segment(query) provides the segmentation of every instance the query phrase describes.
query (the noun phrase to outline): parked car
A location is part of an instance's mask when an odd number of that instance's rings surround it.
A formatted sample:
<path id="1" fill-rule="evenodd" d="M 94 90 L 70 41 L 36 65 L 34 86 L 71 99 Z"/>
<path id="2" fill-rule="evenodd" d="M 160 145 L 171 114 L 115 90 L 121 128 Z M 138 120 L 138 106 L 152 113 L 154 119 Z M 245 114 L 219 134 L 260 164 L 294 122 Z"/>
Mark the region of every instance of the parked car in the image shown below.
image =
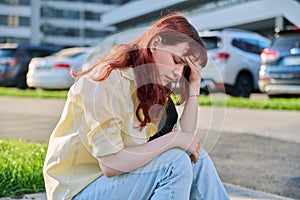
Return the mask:
<path id="1" fill-rule="evenodd" d="M 23 89 L 27 88 L 26 80 L 26 76 L 28 69 L 28 65 L 32 57 L 48 56 L 49 55 L 60 50 L 60 47 L 52 46 L 42 46 L 22 45 L 11 43 L 5 44 L 0 44 L 0 86 L 16 86 Z"/>
<path id="2" fill-rule="evenodd" d="M 85 47 L 75 47 L 73 48 L 67 48 L 60 51 L 52 55 L 46 57 L 40 58 L 33 58 L 29 65 L 29 70 L 27 74 L 27 82 L 28 86 L 33 88 L 50 89 L 68 89 L 74 82 L 74 78 L 70 75 L 70 71 L 72 68 L 76 71 L 80 70 L 80 69 L 89 53 L 91 52 L 91 48 Z"/>
<path id="3" fill-rule="evenodd" d="M 264 49 L 261 55 L 261 59 L 262 63 L 260 71 L 259 87 L 262 92 L 267 93 L 271 97 L 285 95 L 300 95 L 300 30 L 290 30 L 288 31 L 282 31 L 276 34 L 272 44 L 269 48 Z"/>
<path id="4" fill-rule="evenodd" d="M 270 45 L 270 40 L 267 38 L 262 36 L 257 33 L 238 29 L 225 29 L 221 31 L 208 31 L 198 32 L 205 42 L 207 47 L 209 60 L 206 67 L 202 71 L 202 75 L 201 92 L 225 92 L 233 96 L 249 97 L 252 92 L 258 89 L 259 70 L 261 62 L 260 59 L 260 54 L 262 50 Z"/>

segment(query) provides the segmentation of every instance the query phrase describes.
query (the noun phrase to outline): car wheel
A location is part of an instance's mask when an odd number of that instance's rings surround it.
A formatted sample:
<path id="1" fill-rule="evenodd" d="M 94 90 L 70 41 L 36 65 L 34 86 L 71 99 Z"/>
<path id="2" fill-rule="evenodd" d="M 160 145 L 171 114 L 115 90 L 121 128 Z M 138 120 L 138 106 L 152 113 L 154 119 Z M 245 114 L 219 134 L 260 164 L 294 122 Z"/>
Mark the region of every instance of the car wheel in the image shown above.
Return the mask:
<path id="1" fill-rule="evenodd" d="M 300 95 L 294 94 L 270 94 L 268 95 L 269 99 L 278 98 L 299 98 L 300 96 Z"/>
<path id="2" fill-rule="evenodd" d="M 251 75 L 246 73 L 241 73 L 243 74 L 239 74 L 239 76 L 238 76 L 235 84 L 232 89 L 231 94 L 232 96 L 241 97 L 249 98 L 253 88 L 252 85 L 252 77 Z"/>
<path id="3" fill-rule="evenodd" d="M 22 89 L 27 89 L 28 87 L 27 83 L 26 82 L 26 77 L 23 75 L 24 76 L 20 75 L 16 77 L 16 81 L 17 83 L 16 84 L 17 88 Z"/>
<path id="4" fill-rule="evenodd" d="M 209 95 L 209 91 L 204 89 L 201 89 L 200 91 L 200 95 L 204 95 L 205 96 Z"/>
<path id="5" fill-rule="evenodd" d="M 280 98 L 282 96 L 278 95 L 269 94 L 268 96 L 270 100 L 271 99 L 276 98 Z"/>

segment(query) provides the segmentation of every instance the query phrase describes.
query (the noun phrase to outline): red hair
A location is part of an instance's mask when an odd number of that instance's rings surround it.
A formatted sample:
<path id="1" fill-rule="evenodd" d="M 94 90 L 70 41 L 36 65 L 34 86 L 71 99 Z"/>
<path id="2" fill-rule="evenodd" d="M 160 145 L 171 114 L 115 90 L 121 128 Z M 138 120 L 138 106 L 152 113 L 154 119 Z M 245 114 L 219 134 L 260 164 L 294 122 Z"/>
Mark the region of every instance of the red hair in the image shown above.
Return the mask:
<path id="1" fill-rule="evenodd" d="M 159 80 L 158 72 L 155 66 L 155 63 L 150 50 L 150 41 L 156 36 L 160 36 L 162 39 L 162 43 L 168 45 L 175 45 L 184 42 L 189 42 L 191 47 L 190 51 L 194 51 L 196 50 L 205 53 L 203 63 L 206 63 L 206 55 L 205 46 L 194 27 L 189 23 L 185 17 L 177 13 L 172 14 L 162 18 L 157 22 L 146 32 L 139 38 L 127 44 L 116 45 L 105 58 L 101 59 L 91 68 L 85 71 L 76 73 L 75 72 L 71 72 L 74 77 L 77 78 L 90 72 L 102 63 L 106 63 L 106 66 L 100 70 L 96 80 L 99 81 L 105 80 L 110 74 L 113 69 L 125 69 L 129 67 L 135 68 L 146 65 L 151 67 L 145 68 L 148 70 L 134 70 L 136 80 L 138 87 L 137 92 L 137 96 L 140 101 L 136 111 L 136 115 L 139 121 L 141 122 L 140 127 L 144 127 L 147 123 L 151 122 L 149 111 L 152 105 L 159 104 L 166 107 L 170 94 L 172 93 L 170 88 L 158 84 Z M 188 98 L 189 90 L 189 83 L 190 69 L 187 65 L 184 69 L 180 82 L 180 88 L 181 100 L 176 104 L 181 104 Z M 139 110 L 142 110 L 144 118 L 139 115 Z"/>

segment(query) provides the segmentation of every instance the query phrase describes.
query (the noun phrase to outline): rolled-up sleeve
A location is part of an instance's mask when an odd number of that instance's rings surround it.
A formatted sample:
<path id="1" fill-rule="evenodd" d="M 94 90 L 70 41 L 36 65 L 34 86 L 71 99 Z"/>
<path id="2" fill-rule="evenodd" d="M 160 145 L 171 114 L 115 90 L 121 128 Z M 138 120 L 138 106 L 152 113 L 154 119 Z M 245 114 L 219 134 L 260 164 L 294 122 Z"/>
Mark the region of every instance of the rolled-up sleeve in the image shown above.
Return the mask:
<path id="1" fill-rule="evenodd" d="M 116 153 L 122 149 L 124 148 L 123 141 L 121 135 L 121 131 L 119 127 L 122 124 L 117 124 L 117 122 L 114 118 L 113 120 L 105 123 L 103 123 L 96 128 L 92 130 L 89 134 L 89 142 L 92 146 L 92 155 L 95 157 L 99 157 L 111 154 Z"/>
<path id="2" fill-rule="evenodd" d="M 122 82 L 117 80 L 119 80 L 116 72 L 111 74 L 109 78 L 101 82 L 98 82 L 90 80 L 86 80 L 82 81 L 82 88 L 80 93 L 83 106 L 85 123 L 87 128 L 87 137 L 88 143 L 92 149 L 92 155 L 97 158 L 103 156 L 116 153 L 125 147 L 122 138 L 122 131 L 124 124 L 124 115 L 126 115 L 124 107 L 127 106 L 125 101 L 124 94 L 126 94 L 122 90 Z"/>

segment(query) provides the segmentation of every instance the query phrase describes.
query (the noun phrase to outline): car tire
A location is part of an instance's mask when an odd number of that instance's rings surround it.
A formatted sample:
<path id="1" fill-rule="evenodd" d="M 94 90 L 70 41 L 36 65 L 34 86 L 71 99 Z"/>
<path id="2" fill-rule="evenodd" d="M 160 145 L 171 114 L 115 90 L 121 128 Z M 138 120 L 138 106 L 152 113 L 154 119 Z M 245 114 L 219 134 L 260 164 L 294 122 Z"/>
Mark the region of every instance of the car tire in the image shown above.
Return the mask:
<path id="1" fill-rule="evenodd" d="M 26 75 L 24 75 L 20 74 L 22 75 L 17 75 L 16 80 L 16 84 L 17 88 L 22 89 L 27 89 L 28 87 L 27 83 L 26 82 Z"/>
<path id="2" fill-rule="evenodd" d="M 246 73 L 242 73 L 240 74 L 239 74 L 236 80 L 235 84 L 232 88 L 231 93 L 232 96 L 238 97 L 242 97 L 249 98 L 253 89 L 253 85 L 252 76 L 250 74 Z"/>
<path id="3" fill-rule="evenodd" d="M 282 97 L 279 95 L 268 94 L 269 99 L 278 98 Z"/>
<path id="4" fill-rule="evenodd" d="M 204 89 L 201 89 L 200 91 L 200 95 L 204 95 L 205 96 L 209 95 L 209 91 Z"/>
<path id="5" fill-rule="evenodd" d="M 268 94 L 269 99 L 280 98 L 299 98 L 300 96 L 300 95 L 296 94 Z"/>

